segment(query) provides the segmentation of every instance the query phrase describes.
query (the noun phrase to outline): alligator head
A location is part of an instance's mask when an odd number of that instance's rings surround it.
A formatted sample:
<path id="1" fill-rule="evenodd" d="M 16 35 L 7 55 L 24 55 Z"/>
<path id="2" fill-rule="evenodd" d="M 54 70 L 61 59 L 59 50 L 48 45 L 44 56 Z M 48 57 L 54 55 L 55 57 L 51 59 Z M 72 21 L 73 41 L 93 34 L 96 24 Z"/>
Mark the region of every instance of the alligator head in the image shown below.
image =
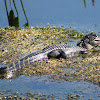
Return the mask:
<path id="1" fill-rule="evenodd" d="M 100 44 L 100 37 L 93 32 L 91 32 L 91 33 L 87 35 L 83 38 L 81 40 L 77 45 L 77 46 L 85 48 L 89 50 L 96 46 L 99 46 Z"/>

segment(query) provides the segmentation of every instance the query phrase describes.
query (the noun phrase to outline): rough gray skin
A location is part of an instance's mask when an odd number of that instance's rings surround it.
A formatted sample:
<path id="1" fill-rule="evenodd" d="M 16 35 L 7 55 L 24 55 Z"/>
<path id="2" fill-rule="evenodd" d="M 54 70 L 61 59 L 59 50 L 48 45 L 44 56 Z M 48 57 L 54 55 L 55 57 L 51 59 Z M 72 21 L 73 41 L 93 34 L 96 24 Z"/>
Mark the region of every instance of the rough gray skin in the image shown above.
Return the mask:
<path id="1" fill-rule="evenodd" d="M 41 50 L 38 50 L 20 59 L 15 62 L 11 63 L 7 65 L 1 65 L 0 68 L 0 74 L 3 73 L 8 72 L 6 71 L 10 71 L 12 72 L 16 70 L 21 69 L 21 68 L 26 66 L 26 64 L 30 64 L 29 63 L 41 60 L 48 58 L 62 58 L 66 59 L 67 58 L 72 57 L 75 55 L 73 54 L 80 53 L 86 53 L 95 46 L 99 46 L 97 45 L 100 44 L 100 39 L 95 33 L 91 33 L 87 35 L 83 38 L 81 40 L 77 45 L 78 46 L 63 44 L 53 46 L 49 46 Z"/>

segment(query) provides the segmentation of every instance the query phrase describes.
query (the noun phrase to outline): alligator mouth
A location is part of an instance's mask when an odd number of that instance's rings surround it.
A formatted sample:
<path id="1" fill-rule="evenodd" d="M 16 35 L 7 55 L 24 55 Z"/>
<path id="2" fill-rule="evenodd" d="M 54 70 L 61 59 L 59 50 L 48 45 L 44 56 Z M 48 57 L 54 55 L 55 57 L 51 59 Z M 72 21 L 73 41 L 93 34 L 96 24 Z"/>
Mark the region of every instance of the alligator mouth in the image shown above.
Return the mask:
<path id="1" fill-rule="evenodd" d="M 96 37 L 95 40 L 96 41 L 100 42 L 100 37 Z"/>

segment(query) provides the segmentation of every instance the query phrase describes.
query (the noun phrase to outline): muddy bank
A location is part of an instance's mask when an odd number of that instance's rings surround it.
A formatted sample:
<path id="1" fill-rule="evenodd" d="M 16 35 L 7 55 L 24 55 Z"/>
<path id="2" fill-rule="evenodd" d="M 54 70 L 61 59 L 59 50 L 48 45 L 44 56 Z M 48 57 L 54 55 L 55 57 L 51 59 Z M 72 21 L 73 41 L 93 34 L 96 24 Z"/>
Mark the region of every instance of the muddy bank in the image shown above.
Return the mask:
<path id="1" fill-rule="evenodd" d="M 19 59 L 28 54 L 38 49 L 42 49 L 48 46 L 55 45 L 63 43 L 69 43 L 77 45 L 76 44 L 76 40 L 78 40 L 84 36 L 86 36 L 82 33 L 80 33 L 74 30 L 68 30 L 63 28 L 65 27 L 62 26 L 58 28 L 54 26 L 55 27 L 46 26 L 48 27 L 42 27 L 44 28 L 38 27 L 26 28 L 16 29 L 13 27 L 4 28 L 0 29 L 0 63 L 7 64 L 13 62 L 14 62 L 18 59 Z M 80 55 L 79 57 L 66 59 L 67 60 L 57 59 L 47 59 L 43 61 L 33 63 L 28 65 L 20 71 L 22 73 L 20 74 L 27 75 L 49 75 L 49 78 L 52 78 L 56 80 L 63 79 L 67 81 L 80 80 L 86 80 L 99 85 L 100 83 L 100 49 L 96 50 L 92 50 L 94 51 L 90 54 L 86 55 Z M 68 68 L 75 70 L 73 71 L 69 71 L 68 73 Z"/>

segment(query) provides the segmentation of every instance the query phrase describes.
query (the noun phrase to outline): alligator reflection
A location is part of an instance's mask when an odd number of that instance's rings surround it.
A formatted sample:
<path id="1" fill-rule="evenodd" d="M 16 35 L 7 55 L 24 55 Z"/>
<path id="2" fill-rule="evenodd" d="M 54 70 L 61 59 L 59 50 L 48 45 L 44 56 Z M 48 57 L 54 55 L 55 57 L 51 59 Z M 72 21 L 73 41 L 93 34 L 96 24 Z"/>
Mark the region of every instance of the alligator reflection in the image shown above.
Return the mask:
<path id="1" fill-rule="evenodd" d="M 92 4 L 94 7 L 95 3 L 95 0 L 92 0 Z M 84 0 L 84 5 L 86 9 L 86 0 Z"/>
<path id="2" fill-rule="evenodd" d="M 88 58 L 89 59 L 93 61 L 95 59 L 95 60 L 100 60 L 100 48 L 98 48 L 98 50 L 97 49 L 92 51 L 93 51 L 87 54 L 82 54 L 80 56 L 82 58 L 83 61 L 85 60 Z M 0 74 L 0 79 L 14 79 L 20 76 L 20 75 L 22 75 L 22 70 L 14 71 L 14 72 L 8 71 L 7 73 L 4 74 Z M 77 58 L 77 57 L 76 57 Z M 56 60 L 56 59 L 55 60 Z M 78 60 L 78 59 L 77 59 Z M 93 60 L 92 59 L 93 59 Z"/>
<path id="3" fill-rule="evenodd" d="M 17 29 L 19 26 L 19 14 L 17 9 L 16 4 L 14 0 L 10 0 L 10 5 L 11 9 L 9 13 L 8 10 L 8 9 L 6 0 L 5 0 L 5 4 L 7 16 L 9 24 L 9 26 L 15 26 Z M 24 14 L 25 17 L 27 22 L 22 26 L 29 26 L 28 20 L 25 12 L 22 0 L 20 0 L 21 4 Z M 16 14 L 17 12 L 17 17 L 15 17 L 15 14 L 13 9 L 14 9 L 15 7 Z M 14 8 L 12 6 L 13 3 L 14 7 Z M 13 2 L 12 3 L 12 1 L 13 1 Z"/>

